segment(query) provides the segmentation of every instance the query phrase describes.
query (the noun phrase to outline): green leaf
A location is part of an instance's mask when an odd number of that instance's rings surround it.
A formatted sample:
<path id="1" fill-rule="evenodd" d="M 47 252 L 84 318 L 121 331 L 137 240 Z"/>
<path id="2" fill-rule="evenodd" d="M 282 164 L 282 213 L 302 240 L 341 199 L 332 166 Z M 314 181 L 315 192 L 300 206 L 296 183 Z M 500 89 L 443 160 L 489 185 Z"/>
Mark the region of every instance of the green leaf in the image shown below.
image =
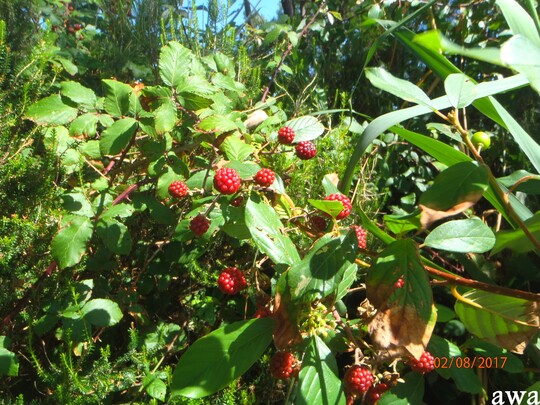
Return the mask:
<path id="1" fill-rule="evenodd" d="M 80 116 L 74 119 L 71 123 L 69 128 L 69 132 L 71 136 L 82 136 L 95 137 L 96 133 L 98 118 L 95 114 L 91 113 L 87 113 Z"/>
<path id="2" fill-rule="evenodd" d="M 519 182 L 520 184 L 515 187 L 515 190 L 528 194 L 535 195 L 540 195 L 540 175 L 535 174 L 528 172 L 524 170 L 518 170 L 505 177 L 497 178 L 498 182 L 509 188 L 513 187 Z"/>
<path id="3" fill-rule="evenodd" d="M 172 130 L 175 126 L 178 120 L 176 112 L 176 106 L 172 100 L 163 104 L 154 111 L 155 117 L 155 127 L 157 134 L 163 134 Z"/>
<path id="4" fill-rule="evenodd" d="M 295 135 L 294 142 L 296 143 L 302 141 L 312 140 L 317 138 L 324 133 L 324 127 L 318 120 L 318 119 L 312 116 L 302 116 L 286 122 L 285 125 L 290 127 L 295 131 Z"/>
<path id="5" fill-rule="evenodd" d="M 389 391 L 383 394 L 381 398 L 377 401 L 377 405 L 423 405 L 424 387 L 424 380 L 423 375 L 415 372 L 409 372 L 402 377 L 403 381 Z"/>
<path id="6" fill-rule="evenodd" d="M 333 179 L 334 177 L 337 181 L 337 175 L 330 174 L 326 174 L 323 179 L 322 182 L 323 187 L 326 195 L 329 195 L 335 193 L 339 193 L 339 190 L 336 184 L 335 185 Z"/>
<path id="7" fill-rule="evenodd" d="M 540 311 L 535 303 L 522 299 L 472 289 L 462 294 L 462 298 L 455 303 L 455 311 L 469 332 L 482 339 L 509 350 L 521 353 L 531 338 L 538 331 L 538 324 L 530 321 L 539 317 Z"/>
<path id="8" fill-rule="evenodd" d="M 449 74 L 443 83 L 450 102 L 454 108 L 464 108 L 471 104 L 476 98 L 476 85 L 470 78 L 463 74 Z"/>
<path id="9" fill-rule="evenodd" d="M 419 357 L 422 353 L 431 335 L 436 317 L 433 307 L 432 290 L 415 242 L 409 239 L 401 239 L 390 243 L 379 256 L 368 272 L 366 283 L 367 287 L 367 297 L 371 304 L 378 310 L 377 314 L 371 322 L 369 328 L 372 339 L 385 348 L 390 344 L 404 347 L 412 354 Z M 403 288 L 398 287 L 394 284 L 401 278 L 404 282 Z"/>
<path id="10" fill-rule="evenodd" d="M 245 216 L 245 222 L 248 227 L 252 237 L 259 250 L 270 257 L 275 264 L 285 264 L 292 265 L 301 260 L 294 244 L 287 235 L 284 227 L 274 209 L 269 205 L 262 202 L 255 202 L 251 197 L 246 204 Z"/>
<path id="11" fill-rule="evenodd" d="M 154 374 L 147 374 L 142 381 L 142 384 L 146 392 L 150 397 L 155 398 L 161 401 L 165 401 L 166 396 L 167 388 L 166 384 Z"/>
<path id="12" fill-rule="evenodd" d="M 519 405 L 530 405 L 534 403 L 535 405 L 538 401 L 538 398 L 540 398 L 540 382 L 537 382 L 527 388 L 525 395 L 523 395 L 523 399 L 520 401 Z M 506 392 L 502 391 L 498 391 L 499 393 L 503 394 Z M 496 400 L 499 401 L 499 399 Z"/>
<path id="13" fill-rule="evenodd" d="M 66 193 L 61 196 L 63 204 L 63 208 L 72 213 L 89 218 L 92 218 L 95 214 L 94 209 L 91 204 L 83 193 L 72 192 L 74 193 Z"/>
<path id="14" fill-rule="evenodd" d="M 143 195 L 139 194 L 133 197 L 133 206 L 137 209 L 142 210 L 148 209 L 151 217 L 155 220 L 156 223 L 164 225 L 175 225 L 178 221 L 178 217 L 172 209 L 164 205 L 154 197 L 149 195 Z"/>
<path id="15" fill-rule="evenodd" d="M 115 117 L 121 117 L 128 113 L 130 105 L 130 96 L 133 89 L 127 84 L 116 81 L 117 80 L 104 79 L 103 81 L 105 92 L 104 107 L 107 113 Z"/>
<path id="16" fill-rule="evenodd" d="M 45 98 L 30 106 L 27 111 L 26 117 L 36 123 L 42 125 L 61 125 L 66 124 L 73 120 L 77 115 L 77 109 L 69 106 L 63 103 L 59 95 L 52 95 Z"/>
<path id="17" fill-rule="evenodd" d="M 198 94 L 182 92 L 177 96 L 178 101 L 185 109 L 195 111 L 201 110 L 205 108 L 210 107 L 214 102 L 212 99 Z"/>
<path id="18" fill-rule="evenodd" d="M 336 360 L 332 353 L 321 339 L 317 336 L 311 336 L 302 360 L 302 365 L 298 380 L 298 389 L 295 404 L 300 405 L 308 405 L 319 404 L 324 405 L 345 404 L 345 396 L 339 376 L 337 364 Z"/>
<path id="19" fill-rule="evenodd" d="M 0 348 L 0 374 L 5 376 L 14 377 L 18 375 L 19 367 L 19 361 L 16 354 L 4 348 Z"/>
<path id="20" fill-rule="evenodd" d="M 420 197 L 419 205 L 422 211 L 421 216 L 421 222 L 425 226 L 437 220 L 460 213 L 469 208 L 478 202 L 488 188 L 488 168 L 483 165 L 479 165 L 474 162 L 462 162 L 451 166 L 439 174 L 435 179 L 431 187 L 426 190 Z"/>
<path id="21" fill-rule="evenodd" d="M 190 67 L 193 57 L 193 55 L 191 51 L 176 41 L 172 41 L 161 49 L 159 64 L 160 77 L 166 85 L 176 87 L 181 84 L 183 75 L 184 77 L 189 73 Z"/>
<path id="22" fill-rule="evenodd" d="M 92 222 L 87 218 L 75 215 L 71 215 L 63 220 L 67 225 L 60 230 L 51 243 L 52 254 L 61 269 L 75 265 L 81 260 L 82 256 L 86 251 L 86 245 L 92 236 L 93 230 Z"/>
<path id="23" fill-rule="evenodd" d="M 406 101 L 412 102 L 426 106 L 431 106 L 431 99 L 417 86 L 409 81 L 397 78 L 382 68 L 366 68 L 365 70 L 366 78 L 370 81 L 373 86 L 390 93 Z"/>
<path id="24" fill-rule="evenodd" d="M 100 145 L 98 140 L 91 140 L 89 141 L 81 142 L 78 146 L 78 151 L 82 154 L 88 158 L 93 159 L 101 159 Z M 101 180 L 107 182 L 103 177 Z"/>
<path id="25" fill-rule="evenodd" d="M 229 118 L 222 115 L 216 114 L 217 115 L 212 115 L 201 120 L 197 126 L 200 130 L 219 133 L 234 131 L 238 129 L 237 124 Z"/>
<path id="26" fill-rule="evenodd" d="M 191 398 L 201 398 L 212 394 L 224 388 L 247 371 L 260 357 L 271 341 L 274 322 L 272 318 L 262 318 L 236 322 L 222 327 L 201 338 L 191 345 L 180 359 L 174 371 L 171 387 L 171 398 L 180 395 Z"/>
<path id="27" fill-rule="evenodd" d="M 343 211 L 344 207 L 342 203 L 338 201 L 317 200 L 313 199 L 308 199 L 308 202 L 315 208 L 328 214 L 334 218 L 338 216 L 341 211 Z"/>
<path id="28" fill-rule="evenodd" d="M 509 231 L 500 231 L 496 233 L 496 242 L 491 254 L 495 254 L 506 248 L 510 249 L 517 253 L 524 253 L 536 250 L 533 244 L 521 228 Z M 538 240 L 540 240 L 540 210 L 532 217 L 523 222 L 529 231 Z"/>
<path id="29" fill-rule="evenodd" d="M 71 81 L 65 81 L 61 83 L 61 91 L 62 95 L 78 105 L 81 105 L 87 108 L 92 109 L 94 108 L 97 101 L 96 95 L 92 90 L 88 88 L 83 86 L 79 83 Z"/>
<path id="30" fill-rule="evenodd" d="M 129 230 L 126 225 L 114 219 L 109 218 L 105 219 L 101 218 L 97 225 L 96 230 L 97 234 L 103 241 L 106 247 L 114 253 L 122 255 L 126 255 L 131 251 L 132 245 L 132 239 Z"/>
<path id="31" fill-rule="evenodd" d="M 493 248 L 495 241 L 495 236 L 492 230 L 480 219 L 475 218 L 473 219 L 455 220 L 444 223 L 434 229 L 425 239 L 424 244 L 433 248 L 454 252 L 471 253 L 483 253 Z"/>
<path id="32" fill-rule="evenodd" d="M 347 289 L 353 282 L 357 267 L 355 263 L 356 254 L 354 243 L 355 236 L 351 234 L 343 239 L 327 234 L 318 240 L 308 253 L 301 261 L 297 261 L 287 272 L 282 275 L 279 284 L 288 288 L 290 293 L 291 301 L 312 302 L 333 295 L 334 301 L 339 299 L 345 295 Z"/>
<path id="33" fill-rule="evenodd" d="M 124 203 L 118 203 L 120 204 L 113 205 L 108 208 L 101 214 L 100 219 L 106 220 L 107 219 L 117 217 L 126 218 L 132 215 L 134 211 L 133 205 Z"/>
<path id="34" fill-rule="evenodd" d="M 410 214 L 403 215 L 391 214 L 384 215 L 383 219 L 385 225 L 392 233 L 396 235 L 400 235 L 405 233 L 419 229 L 421 227 L 419 211 L 417 211 Z"/>
<path id="35" fill-rule="evenodd" d="M 534 22 L 530 15 L 521 6 L 516 0 L 496 0 L 497 5 L 499 6 L 514 36 L 520 35 L 526 38 L 530 41 L 540 47 L 540 36 L 537 30 Z"/>
<path id="36" fill-rule="evenodd" d="M 257 164 L 250 161 L 243 162 L 239 161 L 231 161 L 225 165 L 225 167 L 232 168 L 236 170 L 238 174 L 241 179 L 247 179 L 252 177 L 262 168 Z"/>
<path id="37" fill-rule="evenodd" d="M 491 368 L 490 365 L 494 366 L 493 368 L 499 368 L 509 373 L 522 373 L 524 370 L 524 365 L 522 360 L 517 356 L 507 350 L 490 343 L 476 339 L 469 339 L 465 344 L 466 347 L 474 352 L 477 358 L 481 358 L 485 359 L 484 368 Z"/>
<path id="38" fill-rule="evenodd" d="M 117 303 L 108 299 L 92 299 L 83 306 L 81 310 L 81 314 L 87 322 L 98 327 L 107 327 L 115 325 L 122 319 L 123 315 Z"/>
<path id="39" fill-rule="evenodd" d="M 437 360 L 436 372 L 446 379 L 451 378 L 454 380 L 459 391 L 474 394 L 482 393 L 482 384 L 478 377 L 472 368 L 462 367 L 457 367 L 454 362 L 456 358 L 460 358 L 462 362 L 465 357 L 459 347 L 447 340 L 435 335 L 433 335 L 428 345 L 427 349 Z"/>
<path id="40" fill-rule="evenodd" d="M 516 35 L 502 45 L 500 54 L 502 62 L 509 67 L 525 75 L 528 79 L 532 87 L 538 92 L 540 92 L 540 46 L 536 45 L 527 38 L 520 35 Z"/>
<path id="41" fill-rule="evenodd" d="M 225 139 L 225 141 L 221 144 L 220 148 L 226 155 L 228 160 L 244 161 L 255 151 L 255 147 L 247 144 L 242 140 L 235 136 L 230 136 Z"/>
<path id="42" fill-rule="evenodd" d="M 102 133 L 100 141 L 100 150 L 103 155 L 115 155 L 120 153 L 123 149 L 127 147 L 130 141 L 137 130 L 138 126 L 137 121 L 132 118 L 124 118 L 114 122 L 114 124 L 108 128 Z"/>

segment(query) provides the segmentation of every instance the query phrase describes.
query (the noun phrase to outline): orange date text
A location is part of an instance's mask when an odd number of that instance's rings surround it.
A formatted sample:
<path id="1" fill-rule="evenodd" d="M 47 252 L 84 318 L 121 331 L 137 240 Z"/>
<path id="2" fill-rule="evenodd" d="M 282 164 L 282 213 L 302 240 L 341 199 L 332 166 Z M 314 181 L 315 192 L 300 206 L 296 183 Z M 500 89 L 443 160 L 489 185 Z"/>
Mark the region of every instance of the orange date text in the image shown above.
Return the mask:
<path id="1" fill-rule="evenodd" d="M 453 367 L 458 368 L 464 368 L 468 369 L 477 368 L 482 369 L 503 368 L 507 360 L 506 356 L 491 357 L 477 356 L 466 357 L 456 356 L 443 356 L 439 357 L 434 357 L 434 367 L 441 369 L 448 369 Z"/>

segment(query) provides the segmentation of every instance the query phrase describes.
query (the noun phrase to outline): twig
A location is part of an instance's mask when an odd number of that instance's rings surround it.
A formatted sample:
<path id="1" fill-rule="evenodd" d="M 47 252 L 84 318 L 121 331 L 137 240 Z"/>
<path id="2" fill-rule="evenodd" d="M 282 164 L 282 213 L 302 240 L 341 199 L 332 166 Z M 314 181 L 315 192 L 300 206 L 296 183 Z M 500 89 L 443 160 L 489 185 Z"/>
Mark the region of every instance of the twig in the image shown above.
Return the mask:
<path id="1" fill-rule="evenodd" d="M 261 102 L 265 102 L 270 90 L 270 88 L 276 77 L 278 72 L 283 64 L 286 57 L 292 52 L 293 46 L 292 42 L 290 42 L 287 48 L 283 53 L 281 57 L 280 61 L 275 68 L 271 78 L 267 86 L 264 91 Z M 304 27 L 298 36 L 298 40 L 305 36 L 310 26 L 315 22 L 316 18 L 320 13 L 326 6 L 326 1 L 323 1 L 311 19 Z"/>

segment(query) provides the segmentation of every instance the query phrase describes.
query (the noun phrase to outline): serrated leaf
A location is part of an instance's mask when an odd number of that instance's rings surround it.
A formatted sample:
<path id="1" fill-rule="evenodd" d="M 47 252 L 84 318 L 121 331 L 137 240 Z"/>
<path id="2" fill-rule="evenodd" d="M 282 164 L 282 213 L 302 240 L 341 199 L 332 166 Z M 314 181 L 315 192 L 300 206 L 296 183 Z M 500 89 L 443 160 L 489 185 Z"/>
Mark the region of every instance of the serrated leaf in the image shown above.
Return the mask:
<path id="1" fill-rule="evenodd" d="M 90 202 L 86 198 L 86 196 L 82 193 L 72 192 L 74 193 L 67 193 L 61 196 L 63 203 L 63 208 L 71 212 L 71 213 L 86 217 L 91 219 L 95 214 L 94 210 Z"/>
<path id="2" fill-rule="evenodd" d="M 79 83 L 71 81 L 65 81 L 61 83 L 61 92 L 63 97 L 66 97 L 70 100 L 75 103 L 83 106 L 87 108 L 93 109 L 97 101 L 97 98 L 93 90 L 83 86 Z"/>
<path id="3" fill-rule="evenodd" d="M 289 289 L 291 301 L 312 302 L 333 295 L 336 300 L 344 296 L 347 289 L 354 280 L 356 265 L 355 261 L 356 253 L 352 233 L 343 239 L 334 237 L 328 234 L 319 239 L 302 260 L 297 262 L 285 273 L 281 276 L 278 285 L 278 291 L 284 293 L 283 287 Z M 345 280 L 348 285 L 342 284 Z"/>
<path id="4" fill-rule="evenodd" d="M 392 75 L 383 68 L 366 68 L 365 70 L 366 78 L 370 81 L 373 86 L 390 93 L 406 101 L 412 102 L 429 107 L 431 104 L 430 98 L 417 86 L 409 81 L 398 78 Z"/>
<path id="5" fill-rule="evenodd" d="M 317 138 L 324 133 L 324 127 L 318 120 L 318 119 L 312 116 L 302 116 L 286 122 L 285 125 L 291 128 L 295 131 L 295 135 L 294 142 L 296 143 L 302 141 L 312 140 Z"/>
<path id="6" fill-rule="evenodd" d="M 175 127 L 177 120 L 176 105 L 171 101 L 163 104 L 154 111 L 155 117 L 155 127 L 157 134 L 163 134 L 171 131 Z"/>
<path id="7" fill-rule="evenodd" d="M 235 136 L 230 136 L 225 139 L 225 141 L 221 144 L 220 148 L 226 155 L 228 160 L 244 161 L 247 158 L 255 151 L 255 147 L 247 144 L 242 140 Z"/>
<path id="8" fill-rule="evenodd" d="M 307 405 L 317 404 L 326 405 L 345 404 L 345 395 L 343 391 L 336 360 L 332 353 L 321 339 L 317 336 L 313 336 L 309 338 L 309 342 L 305 351 L 298 380 L 298 391 L 296 397 L 295 404 L 300 405 L 304 404 Z"/>
<path id="9" fill-rule="evenodd" d="M 372 339 L 382 348 L 389 350 L 401 350 L 406 349 L 409 353 L 418 358 L 422 353 L 430 338 L 435 323 L 436 315 L 433 306 L 432 290 L 430 284 L 415 243 L 408 238 L 391 242 L 378 257 L 376 262 L 370 268 L 367 278 L 367 296 L 370 302 L 378 311 L 375 317 L 368 326 Z M 401 278 L 404 282 L 403 287 L 397 287 L 396 282 Z"/>
<path id="10" fill-rule="evenodd" d="M 159 60 L 159 66 L 160 76 L 164 83 L 169 86 L 176 87 L 181 84 L 182 77 L 187 75 L 190 69 L 190 65 L 193 58 L 193 55 L 191 51 L 176 41 L 171 41 L 168 45 L 162 47 Z"/>
<path id="11" fill-rule="evenodd" d="M 225 165 L 225 167 L 232 168 L 236 170 L 238 174 L 241 179 L 247 179 L 252 177 L 262 168 L 258 164 L 248 161 L 244 162 L 238 161 L 231 161 Z"/>
<path id="12" fill-rule="evenodd" d="M 245 222 L 248 227 L 252 237 L 259 250 L 268 255 L 275 264 L 286 264 L 291 265 L 301 260 L 294 244 L 286 233 L 284 225 L 281 222 L 274 209 L 269 205 L 262 202 L 256 202 L 250 198 L 246 205 L 245 216 Z"/>
<path id="13" fill-rule="evenodd" d="M 126 225 L 114 219 L 110 218 L 105 219 L 101 218 L 97 225 L 96 230 L 97 234 L 103 241 L 106 247 L 114 253 L 121 255 L 126 255 L 131 251 L 132 245 L 132 239 L 129 230 Z"/>
<path id="14" fill-rule="evenodd" d="M 128 113 L 130 105 L 130 96 L 133 90 L 129 85 L 116 81 L 117 80 L 104 79 L 103 81 L 105 92 L 104 107 L 107 113 L 115 117 L 121 117 Z"/>
<path id="15" fill-rule="evenodd" d="M 456 220 L 447 222 L 435 228 L 425 239 L 424 244 L 433 248 L 454 252 L 471 253 L 484 253 L 491 249 L 495 244 L 495 236 L 493 232 L 484 222 L 477 218 L 472 219 Z"/>
<path id="16" fill-rule="evenodd" d="M 216 114 L 205 118 L 198 123 L 197 126 L 200 130 L 211 132 L 220 133 L 232 131 L 237 130 L 238 128 L 237 124 L 229 118 L 222 115 Z"/>
<path id="17" fill-rule="evenodd" d="M 418 211 L 409 214 L 403 215 L 388 214 L 390 215 L 384 215 L 383 219 L 385 225 L 389 230 L 391 232 L 396 235 L 400 235 L 411 231 L 419 229 L 421 226 L 420 220 L 420 216 Z"/>
<path id="18" fill-rule="evenodd" d="M 483 194 L 488 188 L 489 184 L 487 167 L 479 165 L 474 162 L 461 162 L 451 166 L 439 174 L 435 179 L 432 186 L 425 191 L 420 198 L 421 218 L 422 225 L 426 227 L 433 222 L 459 213 L 469 208 L 479 201 Z"/>
<path id="19" fill-rule="evenodd" d="M 262 318 L 236 322 L 220 328 L 201 338 L 191 345 L 183 355 L 175 368 L 171 385 L 171 398 L 179 395 L 191 398 L 201 398 L 212 394 L 224 388 L 248 370 L 260 357 L 271 341 L 274 323 L 271 318 Z"/>
<path id="20" fill-rule="evenodd" d="M 26 116 L 29 119 L 40 125 L 61 125 L 66 124 L 76 118 L 77 114 L 77 109 L 64 104 L 61 99 L 60 95 L 52 95 L 45 98 L 30 106 L 27 111 Z"/>
<path id="21" fill-rule="evenodd" d="M 492 368 L 487 366 L 493 365 L 509 373 L 522 373 L 524 370 L 524 365 L 522 360 L 517 356 L 505 349 L 488 342 L 477 340 L 479 339 L 468 339 L 465 345 L 476 354 L 477 358 L 481 358 L 485 359 L 484 367 L 488 368 Z"/>
<path id="22" fill-rule="evenodd" d="M 74 215 L 67 218 L 67 225 L 60 230 L 51 243 L 52 253 L 60 268 L 64 268 L 72 266 L 76 264 L 81 260 L 82 256 L 86 251 L 86 247 L 88 242 L 92 236 L 93 230 L 92 222 L 88 218 Z"/>
<path id="23" fill-rule="evenodd" d="M 99 327 L 107 327 L 115 325 L 122 319 L 123 315 L 117 303 L 108 299 L 92 299 L 83 306 L 81 310 L 81 314 L 85 321 L 86 321 L 92 325 Z"/>
<path id="24" fill-rule="evenodd" d="M 523 299 L 471 289 L 462 295 L 455 305 L 455 311 L 469 332 L 482 339 L 514 352 L 522 353 L 529 340 L 537 331 L 540 325 L 540 307 L 537 302 L 528 301 Z"/>
<path id="25" fill-rule="evenodd" d="M 96 133 L 98 118 L 95 114 L 91 113 L 87 113 L 80 116 L 74 119 L 71 123 L 69 128 L 69 132 L 71 136 L 82 136 L 95 137 Z"/>
<path id="26" fill-rule="evenodd" d="M 138 128 L 138 122 L 132 118 L 125 118 L 117 121 L 102 133 L 100 141 L 100 150 L 103 155 L 115 155 L 120 153 L 129 143 Z"/>

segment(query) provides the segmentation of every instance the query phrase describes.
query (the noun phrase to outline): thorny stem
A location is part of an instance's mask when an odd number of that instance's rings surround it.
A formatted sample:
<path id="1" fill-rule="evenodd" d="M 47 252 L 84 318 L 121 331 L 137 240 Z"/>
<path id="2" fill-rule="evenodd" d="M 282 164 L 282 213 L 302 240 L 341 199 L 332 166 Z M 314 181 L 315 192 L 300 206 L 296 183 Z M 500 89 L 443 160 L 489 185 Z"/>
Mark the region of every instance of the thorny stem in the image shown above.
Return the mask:
<path id="1" fill-rule="evenodd" d="M 261 101 L 264 103 L 269 93 L 270 88 L 283 64 L 286 57 L 292 52 L 293 46 L 292 42 L 290 42 L 287 48 L 283 53 L 281 57 L 280 61 L 275 68 L 271 78 L 267 86 L 264 91 Z M 305 36 L 310 26 L 315 22 L 316 18 L 326 6 L 326 1 L 323 1 L 311 19 L 304 27 L 298 36 L 298 40 Z"/>
<path id="2" fill-rule="evenodd" d="M 490 169 L 485 163 L 478 151 L 474 146 L 471 141 L 466 130 L 462 126 L 460 122 L 457 110 L 455 110 L 453 114 L 446 118 L 460 133 L 464 142 L 470 150 L 476 160 L 487 168 L 489 181 L 493 189 L 505 206 L 507 212 L 522 230 L 535 247 L 537 251 L 540 251 L 540 243 L 517 214 L 510 203 L 508 196 L 502 189 Z"/>

